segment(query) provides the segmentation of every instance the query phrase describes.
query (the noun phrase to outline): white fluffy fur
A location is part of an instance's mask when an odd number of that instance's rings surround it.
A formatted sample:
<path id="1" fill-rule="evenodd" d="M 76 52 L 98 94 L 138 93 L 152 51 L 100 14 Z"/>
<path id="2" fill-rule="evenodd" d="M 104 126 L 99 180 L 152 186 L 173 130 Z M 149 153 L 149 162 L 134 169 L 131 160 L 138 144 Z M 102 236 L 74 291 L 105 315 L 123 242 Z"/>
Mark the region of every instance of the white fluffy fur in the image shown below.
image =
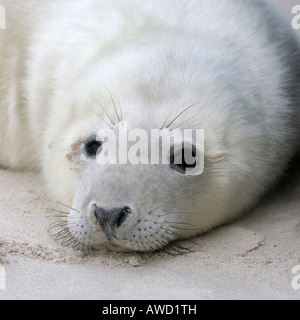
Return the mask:
<path id="1" fill-rule="evenodd" d="M 85 1 L 63 0 L 0 0 L 7 10 L 7 31 L 0 30 L 0 166 L 16 169 L 41 169 L 50 195 L 61 202 L 74 206 L 80 213 L 70 212 L 70 222 L 77 218 L 78 224 L 69 223 L 71 233 L 82 243 L 96 245 L 110 244 L 135 250 L 153 250 L 176 238 L 193 236 L 237 217 L 255 204 L 261 195 L 275 182 L 286 167 L 299 139 L 299 110 L 295 94 L 299 77 L 299 52 L 292 34 L 277 14 L 260 0 L 89 0 Z M 96 113 L 108 120 L 99 103 L 117 121 L 108 89 L 122 107 L 124 119 L 134 128 L 152 129 L 160 127 L 171 111 L 173 118 L 188 106 L 199 102 L 197 108 L 192 108 L 174 123 L 174 127 L 195 116 L 185 127 L 205 129 L 206 156 L 205 173 L 199 177 L 186 177 L 165 166 L 129 166 L 99 167 L 94 161 L 86 160 L 82 153 L 82 141 L 105 126 Z M 94 232 L 87 218 L 87 207 L 92 200 L 107 208 L 129 205 L 133 211 L 130 221 L 108 241 L 107 235 Z M 192 227 L 179 229 L 180 223 L 192 224 Z M 159 207 L 152 215 L 146 214 Z"/>

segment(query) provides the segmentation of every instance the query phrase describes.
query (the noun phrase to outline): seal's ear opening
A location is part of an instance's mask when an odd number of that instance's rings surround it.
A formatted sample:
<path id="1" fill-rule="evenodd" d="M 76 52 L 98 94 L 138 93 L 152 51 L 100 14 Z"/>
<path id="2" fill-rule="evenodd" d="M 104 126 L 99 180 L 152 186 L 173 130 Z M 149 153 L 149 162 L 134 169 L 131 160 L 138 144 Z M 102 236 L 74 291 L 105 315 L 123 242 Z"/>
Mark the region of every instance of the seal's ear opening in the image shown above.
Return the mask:
<path id="1" fill-rule="evenodd" d="M 171 147 L 170 154 L 170 168 L 182 174 L 186 174 L 188 169 L 191 169 L 196 168 L 197 164 L 197 150 L 195 145 L 185 145 L 184 142 L 181 146 L 175 145 Z"/>

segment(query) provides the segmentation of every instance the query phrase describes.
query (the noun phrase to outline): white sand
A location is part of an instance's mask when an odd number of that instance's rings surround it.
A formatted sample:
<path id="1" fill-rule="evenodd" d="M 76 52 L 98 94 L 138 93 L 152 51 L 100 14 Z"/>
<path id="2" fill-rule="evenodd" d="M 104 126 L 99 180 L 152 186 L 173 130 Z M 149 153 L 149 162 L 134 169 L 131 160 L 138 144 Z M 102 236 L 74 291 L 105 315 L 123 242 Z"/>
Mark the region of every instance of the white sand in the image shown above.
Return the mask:
<path id="1" fill-rule="evenodd" d="M 0 171 L 0 263 L 6 266 L 6 291 L 0 289 L 0 299 L 300 299 L 300 291 L 295 291 L 290 284 L 293 278 L 292 268 L 300 263 L 300 160 L 298 160 L 288 177 L 284 179 L 278 190 L 272 192 L 256 210 L 237 222 L 200 237 L 195 240 L 199 245 L 194 247 L 195 252 L 183 256 L 173 257 L 167 254 L 123 254 L 111 253 L 104 250 L 97 253 L 85 255 L 81 252 L 62 247 L 51 239 L 47 230 L 52 220 L 48 217 L 56 214 L 48 210 L 54 206 L 43 193 L 43 187 L 39 177 L 31 173 L 20 173 Z M 286 6 L 297 1 L 285 1 Z"/>
<path id="2" fill-rule="evenodd" d="M 284 181 L 278 190 L 274 191 L 257 209 L 239 221 L 196 239 L 199 246 L 194 247 L 196 252 L 182 256 L 174 257 L 164 254 L 160 255 L 140 254 L 117 254 L 104 251 L 86 256 L 71 249 L 62 248 L 48 237 L 47 228 L 50 222 L 48 208 L 54 205 L 45 198 L 41 191 L 42 185 L 37 176 L 30 174 L 0 171 L 0 212 L 1 216 L 0 237 L 0 245 L 8 254 L 9 264 L 6 265 L 7 277 L 7 291 L 0 291 L 0 299 L 20 299 L 24 298 L 51 299 L 141 299 L 209 299 L 226 298 L 300 299 L 300 291 L 293 290 L 291 284 L 293 276 L 291 272 L 293 267 L 300 264 L 300 165 L 296 166 Z"/>

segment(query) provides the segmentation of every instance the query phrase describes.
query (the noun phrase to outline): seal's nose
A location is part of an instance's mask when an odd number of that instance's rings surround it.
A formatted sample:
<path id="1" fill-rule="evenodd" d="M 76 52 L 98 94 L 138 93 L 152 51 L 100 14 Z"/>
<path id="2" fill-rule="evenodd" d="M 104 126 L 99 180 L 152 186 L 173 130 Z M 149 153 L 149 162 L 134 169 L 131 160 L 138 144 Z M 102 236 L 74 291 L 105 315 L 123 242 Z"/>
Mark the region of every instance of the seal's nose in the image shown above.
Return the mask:
<path id="1" fill-rule="evenodd" d="M 116 208 L 109 210 L 99 207 L 95 207 L 95 215 L 98 221 L 98 222 L 104 230 L 112 230 L 120 228 L 125 222 L 130 214 L 131 212 L 130 208 L 126 206 L 122 208 Z"/>

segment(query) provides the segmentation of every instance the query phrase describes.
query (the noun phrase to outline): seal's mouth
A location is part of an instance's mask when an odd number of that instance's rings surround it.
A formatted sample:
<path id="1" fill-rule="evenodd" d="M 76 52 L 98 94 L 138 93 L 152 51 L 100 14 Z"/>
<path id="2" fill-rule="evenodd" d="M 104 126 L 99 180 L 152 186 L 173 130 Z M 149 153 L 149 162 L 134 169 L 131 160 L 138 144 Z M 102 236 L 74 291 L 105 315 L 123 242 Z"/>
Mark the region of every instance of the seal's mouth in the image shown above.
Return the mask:
<path id="1" fill-rule="evenodd" d="M 188 240 L 184 240 L 189 243 L 189 248 L 175 241 L 186 239 L 179 233 L 179 229 L 186 229 L 184 224 L 167 221 L 168 214 L 161 212 L 160 207 L 153 210 L 146 214 L 141 215 L 137 214 L 137 211 L 128 206 L 111 209 L 104 208 L 92 202 L 88 207 L 90 209 L 85 214 L 74 208 L 68 207 L 71 211 L 54 210 L 61 215 L 56 215 L 55 221 L 51 224 L 49 229 L 50 235 L 64 247 L 70 247 L 84 251 L 104 249 L 115 252 L 151 252 L 164 251 L 172 255 L 183 254 L 193 252 L 192 248 L 196 244 Z"/>

